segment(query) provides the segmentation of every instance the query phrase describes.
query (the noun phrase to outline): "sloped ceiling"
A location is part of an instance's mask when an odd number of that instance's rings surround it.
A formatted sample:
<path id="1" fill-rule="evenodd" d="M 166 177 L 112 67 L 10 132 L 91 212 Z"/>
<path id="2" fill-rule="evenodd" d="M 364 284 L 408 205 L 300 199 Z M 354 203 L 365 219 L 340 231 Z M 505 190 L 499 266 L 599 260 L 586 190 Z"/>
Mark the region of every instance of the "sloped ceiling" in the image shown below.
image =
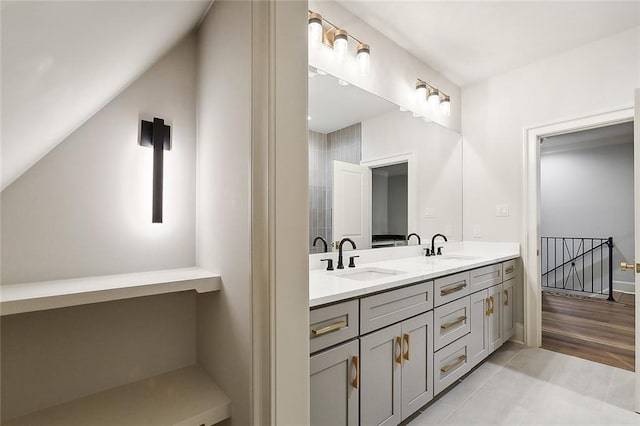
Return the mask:
<path id="1" fill-rule="evenodd" d="M 2 156 L 1 186 L 3 190 L 139 76 L 191 30 L 195 28 L 211 4 L 211 0 L 193 1 L 6 1 L 0 3 L 1 12 L 2 88 Z"/>

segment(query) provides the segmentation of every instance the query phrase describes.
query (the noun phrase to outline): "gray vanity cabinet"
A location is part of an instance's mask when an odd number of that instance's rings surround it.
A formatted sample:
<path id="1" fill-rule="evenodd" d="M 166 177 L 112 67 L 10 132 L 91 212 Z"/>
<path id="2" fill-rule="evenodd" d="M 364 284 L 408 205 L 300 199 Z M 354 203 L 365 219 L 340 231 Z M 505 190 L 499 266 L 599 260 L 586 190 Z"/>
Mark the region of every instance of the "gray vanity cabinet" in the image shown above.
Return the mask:
<path id="1" fill-rule="evenodd" d="M 397 425 L 401 420 L 401 372 L 403 355 L 402 350 L 402 324 L 396 324 L 382 329 L 360 338 L 361 370 L 361 425 Z"/>
<path id="2" fill-rule="evenodd" d="M 478 363 L 485 359 L 489 354 L 489 341 L 490 337 L 488 328 L 489 324 L 490 311 L 488 309 L 490 305 L 487 289 L 472 294 L 470 297 L 470 320 L 471 326 L 469 338 L 469 353 L 470 359 L 469 361 L 471 368 L 475 367 Z"/>
<path id="3" fill-rule="evenodd" d="M 506 341 L 515 335 L 515 320 L 516 316 L 515 309 L 515 301 L 514 292 L 516 279 L 512 278 L 503 282 L 503 299 L 502 306 L 503 316 L 502 320 L 503 324 L 503 340 Z"/>
<path id="4" fill-rule="evenodd" d="M 503 310 L 502 284 L 488 288 L 488 294 L 490 305 L 489 309 L 490 313 L 488 317 L 489 323 L 489 355 L 502 345 L 504 341 L 503 338 L 502 324 Z"/>
<path id="5" fill-rule="evenodd" d="M 310 390 L 311 408 L 310 413 L 311 425 L 318 426 L 340 426 L 344 425 L 355 426 L 359 425 L 359 354 L 358 341 L 354 340 L 310 357 Z"/>
<path id="6" fill-rule="evenodd" d="M 434 396 L 433 385 L 433 338 L 433 312 L 429 312 L 407 320 L 402 323 L 403 360 L 401 372 L 402 406 L 401 412 L 403 421 L 431 400 Z"/>
<path id="7" fill-rule="evenodd" d="M 361 338 L 361 357 L 362 363 L 361 386 L 361 425 L 395 425 L 408 417 L 433 398 L 433 367 L 432 363 L 433 343 L 433 312 L 428 312 L 382 329 Z"/>

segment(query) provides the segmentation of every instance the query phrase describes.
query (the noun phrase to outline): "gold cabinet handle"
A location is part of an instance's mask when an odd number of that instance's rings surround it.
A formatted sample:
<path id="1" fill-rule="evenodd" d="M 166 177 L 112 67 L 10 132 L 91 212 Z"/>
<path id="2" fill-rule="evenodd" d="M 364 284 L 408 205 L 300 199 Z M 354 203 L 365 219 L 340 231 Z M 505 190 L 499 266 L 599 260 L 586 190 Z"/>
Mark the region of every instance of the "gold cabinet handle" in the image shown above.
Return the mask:
<path id="1" fill-rule="evenodd" d="M 466 320 L 467 318 L 467 316 L 460 316 L 455 320 L 451 322 L 446 323 L 441 325 L 441 329 L 447 329 L 452 327 Z"/>
<path id="2" fill-rule="evenodd" d="M 407 333 L 405 333 L 404 336 L 404 340 L 406 347 L 406 351 L 404 354 L 404 359 L 408 361 L 410 360 L 410 335 Z"/>
<path id="3" fill-rule="evenodd" d="M 360 372 L 359 365 L 359 358 L 358 356 L 354 356 L 353 355 L 352 360 L 354 367 L 355 373 L 355 377 L 352 383 L 353 388 L 358 389 L 359 385 Z"/>
<path id="4" fill-rule="evenodd" d="M 396 361 L 398 364 L 402 364 L 402 338 L 399 336 L 397 336 L 396 339 L 396 343 L 399 347 L 398 356 L 397 354 Z"/>
<path id="5" fill-rule="evenodd" d="M 504 304 L 505 306 L 509 306 L 509 295 L 508 290 L 503 290 L 504 292 L 505 299 Z"/>
<path id="6" fill-rule="evenodd" d="M 486 316 L 490 316 L 492 312 L 491 309 L 491 301 L 489 297 L 485 299 L 487 308 L 486 312 Z"/>
<path id="7" fill-rule="evenodd" d="M 320 328 L 315 329 L 311 329 L 314 336 L 317 336 L 331 332 L 336 331 L 347 326 L 347 321 L 343 320 L 340 321 L 334 324 Z"/>
<path id="8" fill-rule="evenodd" d="M 441 372 L 447 373 L 448 372 L 462 363 L 466 361 L 467 358 L 466 355 L 462 355 L 458 357 L 454 363 L 447 365 L 444 366 L 440 368 Z"/>
<path id="9" fill-rule="evenodd" d="M 455 286 L 441 289 L 440 292 L 441 296 L 443 296 L 456 292 L 465 288 L 467 283 L 463 282 Z"/>
<path id="10" fill-rule="evenodd" d="M 493 314 L 494 312 L 494 297 L 492 296 L 489 297 L 491 304 L 490 313 Z"/>
<path id="11" fill-rule="evenodd" d="M 513 266 L 511 266 L 505 269 L 505 274 L 509 274 L 513 272 L 514 272 L 514 268 L 516 267 Z"/>

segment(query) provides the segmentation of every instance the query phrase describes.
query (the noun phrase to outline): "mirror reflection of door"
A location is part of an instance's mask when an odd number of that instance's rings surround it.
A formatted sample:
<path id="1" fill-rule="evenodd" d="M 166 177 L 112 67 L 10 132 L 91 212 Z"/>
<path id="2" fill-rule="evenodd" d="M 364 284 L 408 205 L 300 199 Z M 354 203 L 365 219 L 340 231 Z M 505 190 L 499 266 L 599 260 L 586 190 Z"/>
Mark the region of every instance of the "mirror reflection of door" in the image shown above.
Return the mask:
<path id="1" fill-rule="evenodd" d="M 338 242 L 345 238 L 350 238 L 356 245 L 357 249 L 363 249 L 370 248 L 371 234 L 371 216 L 370 212 L 371 200 L 371 171 L 368 167 L 340 161 L 333 161 L 333 242 Z M 351 245 L 345 248 L 351 249 Z"/>
<path id="2" fill-rule="evenodd" d="M 372 229 L 371 248 L 406 245 L 406 236 L 408 232 L 408 165 L 406 162 L 387 166 L 372 168 L 372 202 L 371 207 Z"/>

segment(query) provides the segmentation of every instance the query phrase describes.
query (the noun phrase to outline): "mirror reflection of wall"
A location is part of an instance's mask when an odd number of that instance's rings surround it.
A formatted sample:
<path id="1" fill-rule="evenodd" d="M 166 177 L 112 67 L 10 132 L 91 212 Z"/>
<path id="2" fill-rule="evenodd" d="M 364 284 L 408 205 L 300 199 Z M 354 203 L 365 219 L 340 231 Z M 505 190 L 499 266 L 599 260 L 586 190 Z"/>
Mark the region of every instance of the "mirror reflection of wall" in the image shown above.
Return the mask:
<path id="1" fill-rule="evenodd" d="M 439 125 L 416 118 L 409 112 L 401 112 L 397 106 L 354 86 L 338 84 L 338 79 L 329 75 L 322 75 L 309 71 L 309 241 L 310 253 L 321 253 L 325 247 L 320 241 L 313 247 L 313 242 L 318 236 L 327 241 L 329 251 L 333 250 L 331 243 L 347 236 L 356 241 L 358 249 L 406 244 L 405 239 L 408 233 L 417 232 L 425 242 L 435 233 L 444 233 L 451 241 L 462 240 L 462 144 L 460 135 Z M 386 207 L 375 184 L 381 181 L 380 173 L 386 170 L 390 175 L 392 170 L 386 168 L 404 163 L 406 168 L 405 189 L 389 191 L 389 182 L 396 182 L 387 175 Z M 389 221 L 390 217 L 401 217 L 405 220 Z"/>
<path id="2" fill-rule="evenodd" d="M 398 164 L 372 168 L 372 248 L 406 245 L 406 237 L 408 233 L 408 164 L 404 162 Z"/>
<path id="3" fill-rule="evenodd" d="M 333 160 L 356 164 L 360 164 L 361 158 L 361 124 L 357 123 L 352 125 L 326 134 L 315 131 L 309 129 L 309 195 L 310 199 L 309 210 L 309 233 L 310 253 L 319 253 L 323 251 L 323 246 L 319 241 L 314 248 L 312 244 L 316 237 L 320 236 L 328 243 L 332 242 L 333 176 Z"/>

